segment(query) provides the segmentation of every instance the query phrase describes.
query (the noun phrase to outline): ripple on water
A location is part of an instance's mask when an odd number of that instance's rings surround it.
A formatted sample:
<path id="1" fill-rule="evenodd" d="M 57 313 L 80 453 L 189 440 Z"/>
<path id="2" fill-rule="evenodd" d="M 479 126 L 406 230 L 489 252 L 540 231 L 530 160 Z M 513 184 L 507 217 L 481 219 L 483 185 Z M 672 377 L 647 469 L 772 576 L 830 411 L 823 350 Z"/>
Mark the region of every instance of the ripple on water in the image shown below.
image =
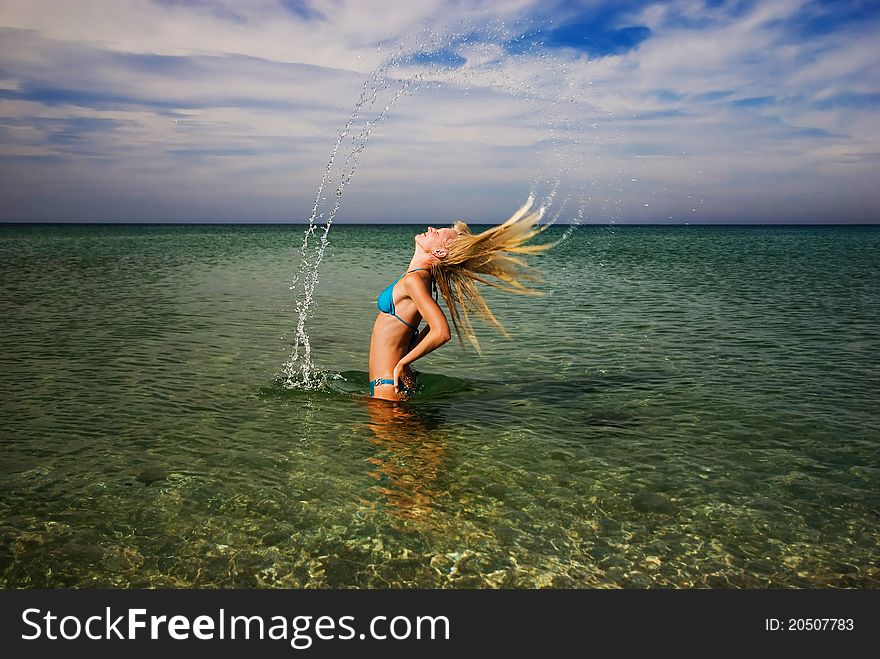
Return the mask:
<path id="1" fill-rule="evenodd" d="M 876 554 L 880 424 L 874 395 L 880 380 L 875 266 L 880 230 L 620 228 L 605 240 L 587 226 L 570 239 L 587 241 L 541 258 L 548 273 L 567 267 L 565 282 L 548 279 L 552 295 L 523 301 L 497 295 L 490 302 L 513 336 L 512 342 L 481 333 L 485 353 L 479 359 L 450 345 L 425 359 L 423 396 L 403 405 L 371 405 L 367 399 L 364 337 L 376 312 L 371 302 L 389 274 L 360 266 L 381 254 L 376 245 L 410 244 L 412 235 L 397 227 L 342 228 L 317 293 L 314 346 L 327 382 L 315 391 L 289 390 L 272 378 L 288 347 L 278 339 L 290 320 L 277 313 L 289 303 L 286 287 L 292 234 L 288 228 L 0 227 L 0 275 L 11 294 L 0 302 L 5 429 L 0 434 L 0 583 L 6 587 L 772 587 L 878 587 Z"/>

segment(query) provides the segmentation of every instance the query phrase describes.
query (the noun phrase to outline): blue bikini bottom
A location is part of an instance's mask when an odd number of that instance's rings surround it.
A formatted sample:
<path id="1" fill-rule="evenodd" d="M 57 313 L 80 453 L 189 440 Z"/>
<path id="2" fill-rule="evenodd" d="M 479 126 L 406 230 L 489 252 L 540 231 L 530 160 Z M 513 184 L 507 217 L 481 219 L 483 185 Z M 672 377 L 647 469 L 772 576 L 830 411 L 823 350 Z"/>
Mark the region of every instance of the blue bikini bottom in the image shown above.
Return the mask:
<path id="1" fill-rule="evenodd" d="M 377 385 L 394 385 L 394 379 L 384 378 L 377 378 L 369 382 L 370 392 L 370 397 L 374 396 L 374 390 Z M 397 389 L 407 397 L 412 397 L 415 393 L 415 389 L 406 386 L 401 381 Z"/>

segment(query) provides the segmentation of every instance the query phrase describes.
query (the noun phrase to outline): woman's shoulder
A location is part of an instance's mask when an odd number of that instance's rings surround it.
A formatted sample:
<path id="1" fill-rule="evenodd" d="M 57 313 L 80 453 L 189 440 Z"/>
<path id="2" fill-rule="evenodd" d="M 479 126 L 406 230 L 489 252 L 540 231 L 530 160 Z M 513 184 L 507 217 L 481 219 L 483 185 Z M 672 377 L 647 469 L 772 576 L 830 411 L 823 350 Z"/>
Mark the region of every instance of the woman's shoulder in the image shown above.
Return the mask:
<path id="1" fill-rule="evenodd" d="M 412 285 L 421 285 L 425 287 L 429 287 L 432 277 L 430 270 L 424 268 L 420 268 L 409 271 L 403 278 L 403 282 L 405 286 Z"/>

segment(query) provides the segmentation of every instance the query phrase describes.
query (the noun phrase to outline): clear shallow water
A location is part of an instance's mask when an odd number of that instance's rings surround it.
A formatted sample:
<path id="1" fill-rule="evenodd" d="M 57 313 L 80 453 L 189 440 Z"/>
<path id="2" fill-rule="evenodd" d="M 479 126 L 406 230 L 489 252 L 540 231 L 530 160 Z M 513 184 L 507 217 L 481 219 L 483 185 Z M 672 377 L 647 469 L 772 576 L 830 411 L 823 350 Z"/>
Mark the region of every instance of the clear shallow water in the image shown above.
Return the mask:
<path id="1" fill-rule="evenodd" d="M 585 227 L 540 259 L 547 296 L 527 299 L 488 294 L 512 341 L 482 331 L 482 359 L 451 344 L 419 362 L 427 394 L 399 408 L 362 399 L 375 296 L 406 267 L 415 227 L 334 227 L 317 290 L 317 313 L 309 327 L 317 367 L 329 375 L 322 392 L 287 391 L 280 383 L 295 318 L 288 285 L 302 237 L 302 227 L 158 226 L 1 226 L 0 231 L 0 387 L 3 421 L 0 440 L 0 583 L 7 587 L 656 587 L 876 587 L 880 584 L 877 545 L 880 528 L 880 339 L 878 335 L 880 227 Z"/>

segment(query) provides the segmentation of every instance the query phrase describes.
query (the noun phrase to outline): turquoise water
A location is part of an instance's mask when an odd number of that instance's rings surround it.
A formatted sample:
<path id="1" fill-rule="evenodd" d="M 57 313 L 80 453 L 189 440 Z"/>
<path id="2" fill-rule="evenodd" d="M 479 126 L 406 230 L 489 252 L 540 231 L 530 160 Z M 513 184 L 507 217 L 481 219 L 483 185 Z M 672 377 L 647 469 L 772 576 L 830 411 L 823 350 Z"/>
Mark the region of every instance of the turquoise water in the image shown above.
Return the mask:
<path id="1" fill-rule="evenodd" d="M 540 299 L 487 294 L 512 339 L 481 331 L 482 358 L 451 343 L 418 363 L 426 382 L 422 396 L 403 406 L 369 403 L 362 398 L 375 297 L 409 263 L 413 235 L 425 227 L 334 226 L 317 289 L 317 312 L 309 327 L 314 360 L 327 379 L 322 391 L 289 391 L 280 384 L 295 322 L 289 285 L 302 239 L 302 226 L 1 226 L 0 385 L 3 415 L 0 458 L 0 585 L 13 587 L 878 587 L 880 523 L 880 334 L 880 227 L 581 227 L 564 243 L 536 260 L 547 278 Z"/>

